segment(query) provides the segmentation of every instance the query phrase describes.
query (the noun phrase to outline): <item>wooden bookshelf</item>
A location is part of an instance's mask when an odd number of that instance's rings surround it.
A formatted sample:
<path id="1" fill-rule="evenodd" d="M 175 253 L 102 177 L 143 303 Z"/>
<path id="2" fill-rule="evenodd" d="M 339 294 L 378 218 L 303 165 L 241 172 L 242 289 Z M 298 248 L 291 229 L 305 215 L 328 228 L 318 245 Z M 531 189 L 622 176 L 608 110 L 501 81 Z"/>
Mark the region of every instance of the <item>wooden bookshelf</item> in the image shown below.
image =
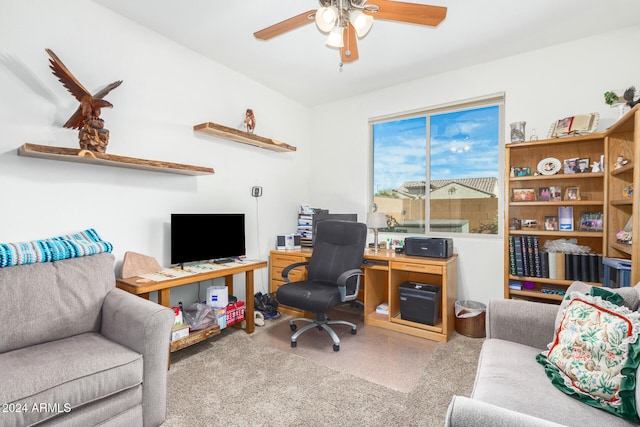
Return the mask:
<path id="1" fill-rule="evenodd" d="M 209 122 L 207 122 L 193 126 L 194 132 L 203 134 L 250 145 L 278 152 L 288 152 L 297 151 L 296 147 L 276 140 L 263 137 L 240 130 Z"/>
<path id="2" fill-rule="evenodd" d="M 588 158 L 590 163 L 600 161 L 601 155 L 607 156 L 604 133 L 596 133 L 587 135 L 506 144 L 505 159 L 505 200 L 504 293 L 505 298 L 527 299 L 555 303 L 562 299 L 562 295 L 548 293 L 548 289 L 565 290 L 573 281 L 564 277 L 543 277 L 531 264 L 529 274 L 514 274 L 510 253 L 510 243 L 516 244 L 512 239 L 520 239 L 520 244 L 533 244 L 542 258 L 542 249 L 547 242 L 562 239 L 575 239 L 578 245 L 590 247 L 593 253 L 602 254 L 606 252 L 605 237 L 607 233 L 603 222 L 603 231 L 579 230 L 581 214 L 587 212 L 602 212 L 605 216 L 606 172 L 565 173 L 562 165 L 558 172 L 551 175 L 535 174 L 539 161 L 549 158 L 556 158 L 562 163 L 567 159 L 581 159 Z M 559 208 L 565 206 L 573 208 L 573 230 L 545 230 L 545 217 L 559 217 Z M 550 187 L 561 187 L 561 200 L 539 200 L 539 189 Z M 535 200 L 514 200 L 514 189 L 532 189 L 535 193 Z M 581 200 L 566 200 L 565 193 L 567 187 L 579 187 Z M 511 167 L 530 168 L 530 176 L 512 176 Z M 511 219 L 519 219 L 523 225 L 521 229 L 512 229 Z M 530 228 L 524 226 L 524 220 L 537 220 L 537 226 Z M 521 283 L 522 289 L 510 289 L 510 283 L 516 281 Z M 533 287 L 525 288 L 525 282 L 529 282 Z M 598 283 L 588 280 L 583 280 L 594 284 Z M 536 265 L 539 258 L 535 258 Z"/>
<path id="3" fill-rule="evenodd" d="M 565 278 L 547 278 L 513 275 L 510 266 L 510 238 L 531 234 L 539 239 L 540 247 L 548 240 L 576 238 L 578 245 L 589 246 L 593 253 L 601 254 L 605 257 L 620 258 L 631 260 L 631 286 L 635 286 L 640 280 L 640 215 L 638 215 L 640 196 L 637 191 L 625 196 L 624 189 L 630 185 L 636 189 L 640 180 L 640 146 L 640 106 L 636 106 L 605 131 L 588 135 L 506 144 L 505 159 L 505 233 L 504 292 L 505 298 L 521 298 L 555 303 L 563 297 L 541 292 L 545 286 L 552 285 L 556 288 L 568 287 L 573 281 Z M 530 167 L 532 173 L 536 170 L 538 162 L 544 158 L 553 157 L 561 160 L 575 158 L 589 158 L 591 162 L 600 158 L 604 154 L 604 172 L 565 174 L 561 171 L 554 175 L 511 176 L 511 167 Z M 578 186 L 583 200 L 563 200 L 554 202 L 534 200 L 528 201 L 512 201 L 512 189 L 534 188 L 547 187 L 557 185 L 564 187 Z M 574 231 L 544 230 L 544 217 L 554 215 L 559 206 L 573 206 Z M 603 213 L 603 231 L 579 231 L 580 213 L 590 211 Z M 515 230 L 510 227 L 510 218 L 538 219 L 538 228 Z M 631 243 L 619 242 L 615 234 L 624 228 L 631 218 Z M 518 290 L 510 289 L 509 284 L 513 280 L 533 282 L 534 288 Z M 621 155 L 629 162 L 615 170 L 616 158 Z M 596 286 L 601 283 L 590 282 Z"/>
<path id="4" fill-rule="evenodd" d="M 91 152 L 84 150 L 61 147 L 47 146 L 27 143 L 18 148 L 18 155 L 22 156 L 64 161 L 127 168 L 139 169 L 160 172 L 188 175 L 203 175 L 214 174 L 214 169 L 206 167 L 195 166 L 168 162 L 135 158 L 116 155 Z"/>

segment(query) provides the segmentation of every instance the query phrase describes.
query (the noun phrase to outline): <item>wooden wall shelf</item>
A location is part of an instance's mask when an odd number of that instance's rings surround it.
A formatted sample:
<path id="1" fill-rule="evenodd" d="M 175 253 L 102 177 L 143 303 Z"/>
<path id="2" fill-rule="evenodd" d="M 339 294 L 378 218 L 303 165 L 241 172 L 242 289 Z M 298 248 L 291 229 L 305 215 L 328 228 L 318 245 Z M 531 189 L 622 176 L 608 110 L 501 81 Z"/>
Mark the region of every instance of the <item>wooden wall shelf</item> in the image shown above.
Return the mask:
<path id="1" fill-rule="evenodd" d="M 194 126 L 194 132 L 200 133 L 250 145 L 279 152 L 285 152 L 296 151 L 297 148 L 282 142 L 248 133 L 244 131 L 209 122 L 208 122 L 197 125 Z"/>
<path id="2" fill-rule="evenodd" d="M 96 157 L 88 156 L 83 156 L 79 154 L 82 150 L 69 148 L 48 146 L 27 143 L 18 148 L 18 155 L 23 156 L 83 163 L 138 169 L 169 173 L 188 175 L 204 175 L 213 174 L 214 170 L 210 168 L 152 160 L 148 160 L 108 154 L 96 153 L 92 153 Z"/>

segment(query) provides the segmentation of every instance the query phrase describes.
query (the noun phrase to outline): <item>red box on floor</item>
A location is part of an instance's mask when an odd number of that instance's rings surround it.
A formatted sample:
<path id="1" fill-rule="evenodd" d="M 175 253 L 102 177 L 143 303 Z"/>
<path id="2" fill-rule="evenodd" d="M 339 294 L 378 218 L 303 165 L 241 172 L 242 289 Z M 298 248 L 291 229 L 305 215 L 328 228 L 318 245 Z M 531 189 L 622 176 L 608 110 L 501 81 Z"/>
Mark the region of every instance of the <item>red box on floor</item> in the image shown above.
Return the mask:
<path id="1" fill-rule="evenodd" d="M 245 319 L 245 303 L 242 301 L 238 301 L 235 303 L 231 303 L 227 305 L 226 310 L 226 317 L 227 327 L 234 324 L 240 322 Z"/>

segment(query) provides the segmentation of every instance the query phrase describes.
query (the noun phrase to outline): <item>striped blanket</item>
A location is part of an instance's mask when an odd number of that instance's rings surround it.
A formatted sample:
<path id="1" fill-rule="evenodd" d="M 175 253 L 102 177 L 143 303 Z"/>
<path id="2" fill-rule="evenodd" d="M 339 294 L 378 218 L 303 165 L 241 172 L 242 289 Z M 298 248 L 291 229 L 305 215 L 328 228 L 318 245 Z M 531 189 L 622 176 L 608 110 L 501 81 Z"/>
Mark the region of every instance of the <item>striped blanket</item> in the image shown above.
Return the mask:
<path id="1" fill-rule="evenodd" d="M 88 229 L 81 232 L 69 235 L 60 236 L 48 239 L 14 243 L 0 243 L 0 268 L 33 263 L 48 262 L 91 255 L 104 252 L 111 252 L 113 248 L 112 244 L 101 239 L 97 232 L 93 229 Z"/>

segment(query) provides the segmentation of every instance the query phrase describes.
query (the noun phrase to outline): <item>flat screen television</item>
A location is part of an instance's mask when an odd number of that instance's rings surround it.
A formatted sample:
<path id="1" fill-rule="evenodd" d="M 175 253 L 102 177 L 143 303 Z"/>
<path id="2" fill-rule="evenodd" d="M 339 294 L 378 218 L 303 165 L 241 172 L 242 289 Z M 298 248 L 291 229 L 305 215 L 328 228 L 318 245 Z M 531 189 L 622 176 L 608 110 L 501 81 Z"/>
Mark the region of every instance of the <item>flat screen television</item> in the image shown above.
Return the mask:
<path id="1" fill-rule="evenodd" d="M 173 213 L 171 217 L 171 264 L 182 264 L 190 262 L 217 260 L 225 260 L 245 255 L 246 251 L 245 244 L 245 215 L 240 213 L 218 214 Z"/>

